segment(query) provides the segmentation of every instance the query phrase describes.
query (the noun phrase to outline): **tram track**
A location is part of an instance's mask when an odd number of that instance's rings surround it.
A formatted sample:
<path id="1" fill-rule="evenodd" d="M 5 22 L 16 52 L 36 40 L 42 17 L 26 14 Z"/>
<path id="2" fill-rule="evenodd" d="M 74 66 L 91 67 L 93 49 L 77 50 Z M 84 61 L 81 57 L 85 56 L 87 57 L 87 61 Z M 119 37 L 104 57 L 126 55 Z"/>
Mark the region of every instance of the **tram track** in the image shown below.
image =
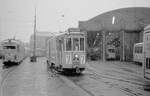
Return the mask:
<path id="1" fill-rule="evenodd" d="M 146 86 L 150 88 L 150 86 L 145 85 L 148 84 L 150 85 L 150 82 L 146 82 L 146 80 L 144 85 L 143 82 L 137 81 L 132 81 L 135 79 L 131 78 L 126 78 L 122 76 L 118 76 L 121 77 L 121 78 L 116 77 L 112 75 L 106 74 L 101 73 L 95 70 L 87 68 L 88 71 L 90 71 L 90 73 L 86 73 L 86 75 L 91 75 L 89 76 L 96 75 L 94 76 L 105 78 L 114 80 L 128 83 L 135 85 L 137 85 L 142 86 L 140 87 Z M 125 79 L 126 79 L 126 80 L 125 81 Z M 128 80 L 127 81 L 127 79 L 128 79 Z"/>
<path id="2" fill-rule="evenodd" d="M 124 86 L 119 86 L 110 82 L 109 83 L 100 79 L 103 78 L 104 78 L 116 80 L 124 82 L 131 83 L 128 81 L 115 78 L 108 76 L 110 77 L 106 76 L 105 76 L 96 72 L 95 72 L 92 70 L 89 71 L 92 73 L 88 74 L 82 74 L 86 76 L 87 76 L 92 79 L 97 80 L 101 80 L 101 82 L 102 82 L 108 85 L 113 87 L 114 88 L 119 90 L 129 96 L 139 96 L 143 95 L 140 93 L 136 93 L 131 90 L 128 88 L 122 87 Z M 91 96 L 96 96 L 95 93 L 88 89 L 83 86 L 77 82 L 73 79 L 74 77 L 74 76 L 69 77 L 71 76 L 63 76 L 59 75 L 59 76 L 62 80 L 62 76 L 64 81 L 68 80 L 78 87 Z M 78 77 L 79 76 L 75 77 L 76 78 L 80 78 L 80 76 Z M 138 84 L 141 86 L 142 86 L 142 84 Z M 134 84 L 136 84 L 135 82 Z"/>
<path id="3" fill-rule="evenodd" d="M 70 79 L 68 80 L 70 80 L 77 86 L 87 93 L 91 96 L 95 96 L 94 93 L 93 93 L 82 86 Z"/>
<path id="4" fill-rule="evenodd" d="M 12 74 L 19 66 L 20 65 L 15 65 L 17 66 L 11 66 L 10 68 L 4 69 L 4 72 L 3 70 L 2 75 L 4 75 L 4 77 L 2 77 L 2 79 L 0 83 L 0 96 L 3 96 L 3 89 L 6 79 L 7 81 L 8 76 Z"/>
<path id="5" fill-rule="evenodd" d="M 53 71 L 52 73 L 52 70 L 48 70 L 48 75 L 49 73 L 50 77 L 57 77 L 64 81 L 64 83 L 65 81 L 67 85 L 69 81 L 69 85 L 70 84 L 74 86 L 75 85 L 76 86 L 88 94 L 88 96 L 95 96 L 93 93 L 88 90 L 77 83 L 72 80 L 72 79 L 65 75 L 61 73 L 59 73 L 59 74 Z"/>
<path id="6" fill-rule="evenodd" d="M 100 81 L 106 84 L 110 85 L 117 89 L 118 89 L 126 94 L 130 96 L 139 96 L 143 95 L 140 93 L 136 93 L 131 90 L 128 88 L 114 84 L 110 82 L 103 81 L 102 78 L 104 78 L 118 81 L 132 84 L 137 85 L 141 86 L 139 87 L 147 86 L 147 88 L 149 88 L 150 90 L 150 86 L 145 85 L 145 84 L 138 83 L 133 81 L 121 79 L 119 78 L 120 79 L 110 76 L 107 75 L 107 76 L 96 71 L 95 73 L 95 70 L 89 69 L 86 69 L 89 71 L 90 70 L 90 74 L 86 74 L 84 75 L 89 75 L 89 77 L 95 80 L 102 80 Z"/>
<path id="7" fill-rule="evenodd" d="M 141 96 L 141 94 L 139 95 L 130 91 L 129 89 L 125 88 L 124 88 L 117 86 L 114 85 L 109 83 L 103 82 L 104 83 L 111 86 L 113 85 L 113 88 L 117 89 L 129 96 Z M 76 82 L 74 82 L 70 77 L 69 80 L 71 80 L 75 85 L 79 87 L 83 90 L 89 94 L 91 95 L 89 96 L 97 96 L 93 94 L 95 93 L 93 91 L 93 93 L 86 88 L 85 88 L 81 85 Z M 92 79 L 93 79 L 93 78 L 92 77 Z"/>
<path id="8" fill-rule="evenodd" d="M 69 81 L 78 87 L 85 92 L 90 96 L 94 96 L 96 95 L 89 90 L 85 88 L 76 82 L 75 83 L 72 79 L 65 76 L 64 78 L 68 79 Z"/>

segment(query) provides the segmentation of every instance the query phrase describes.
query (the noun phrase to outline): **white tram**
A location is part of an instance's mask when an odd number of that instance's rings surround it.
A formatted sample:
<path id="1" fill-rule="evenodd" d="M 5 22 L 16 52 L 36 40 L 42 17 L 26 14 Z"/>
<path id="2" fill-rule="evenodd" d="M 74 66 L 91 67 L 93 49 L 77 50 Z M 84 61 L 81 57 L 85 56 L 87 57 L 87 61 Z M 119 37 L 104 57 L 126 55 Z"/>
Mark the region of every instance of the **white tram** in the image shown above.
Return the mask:
<path id="1" fill-rule="evenodd" d="M 135 43 L 133 49 L 133 61 L 137 63 L 143 63 L 144 58 L 143 53 L 143 42 L 139 43 Z"/>
<path id="2" fill-rule="evenodd" d="M 144 55 L 144 61 L 143 65 L 144 77 L 150 79 L 150 25 L 144 28 L 144 35 L 142 36 L 144 36 L 143 40 L 143 44 L 144 48 L 143 47 L 144 51 L 143 49 Z"/>
<path id="3" fill-rule="evenodd" d="M 22 63 L 21 62 L 25 57 L 25 49 L 24 45 L 21 41 L 13 39 L 9 39 L 2 41 L 1 46 L 2 46 L 3 54 L 2 52 L 3 56 L 2 60 L 4 65 L 9 65 L 7 66 L 11 65 L 16 64 Z"/>
<path id="4" fill-rule="evenodd" d="M 116 59 L 116 47 L 113 45 L 107 45 L 106 56 L 107 61 L 108 60 L 112 59 Z"/>
<path id="5" fill-rule="evenodd" d="M 76 29 L 68 29 L 68 32 L 66 33 L 62 33 L 58 35 L 53 36 L 48 40 L 46 46 L 47 44 L 47 55 L 48 61 L 47 59 L 48 64 L 50 67 L 54 66 L 54 67 L 57 71 L 64 72 L 64 71 L 67 72 L 80 73 L 85 69 L 86 55 L 86 33 Z"/>

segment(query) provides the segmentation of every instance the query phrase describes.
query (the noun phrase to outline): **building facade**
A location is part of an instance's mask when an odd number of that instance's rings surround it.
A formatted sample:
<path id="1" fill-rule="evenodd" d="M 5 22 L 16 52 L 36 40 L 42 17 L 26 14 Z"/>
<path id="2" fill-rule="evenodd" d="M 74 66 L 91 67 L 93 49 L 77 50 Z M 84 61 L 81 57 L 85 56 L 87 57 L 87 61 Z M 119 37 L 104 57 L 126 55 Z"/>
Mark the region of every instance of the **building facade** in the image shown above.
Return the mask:
<path id="1" fill-rule="evenodd" d="M 37 56 L 45 56 L 46 52 L 46 43 L 47 39 L 51 37 L 54 33 L 50 32 L 36 32 L 35 45 L 36 46 L 35 51 L 36 49 L 35 54 Z M 30 51 L 31 55 L 33 55 L 34 45 L 34 35 L 32 34 L 30 38 L 30 49 L 31 53 Z"/>
<path id="2" fill-rule="evenodd" d="M 133 7 L 129 8 L 124 8 L 115 10 L 101 14 L 89 20 L 85 21 L 79 21 L 79 28 L 82 30 L 88 31 L 87 32 L 89 50 L 91 49 L 95 50 L 96 48 L 98 51 L 98 52 L 95 51 L 96 55 L 99 51 L 98 57 L 98 59 L 102 59 L 104 57 L 103 52 L 106 56 L 107 53 L 106 52 L 104 53 L 107 47 L 107 45 L 114 45 L 116 48 L 116 59 L 128 61 L 132 61 L 133 57 L 133 45 L 136 43 L 142 42 L 143 40 L 143 30 L 145 26 L 145 24 L 150 24 L 150 8 L 140 7 Z M 114 25 L 112 22 L 112 18 L 115 17 Z M 89 51 L 90 54 L 93 54 L 93 51 Z M 96 38 L 98 32 L 99 34 L 98 38 L 97 36 Z M 96 43 L 95 45 L 95 41 L 96 39 Z M 102 34 L 105 33 L 105 35 Z M 104 38 L 106 39 L 101 39 Z M 105 43 L 104 45 L 102 44 Z M 93 45 L 95 46 L 92 46 Z M 98 48 L 100 49 L 97 49 Z"/>

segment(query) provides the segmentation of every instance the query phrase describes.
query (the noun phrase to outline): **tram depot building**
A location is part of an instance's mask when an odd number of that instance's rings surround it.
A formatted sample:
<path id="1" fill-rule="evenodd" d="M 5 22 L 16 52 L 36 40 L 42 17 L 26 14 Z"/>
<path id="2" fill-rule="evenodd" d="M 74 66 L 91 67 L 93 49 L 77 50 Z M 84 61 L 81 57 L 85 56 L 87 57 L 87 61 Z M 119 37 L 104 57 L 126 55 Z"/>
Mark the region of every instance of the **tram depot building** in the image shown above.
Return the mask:
<path id="1" fill-rule="evenodd" d="M 133 47 L 135 43 L 143 42 L 143 30 L 145 26 L 145 24 L 150 24 L 150 8 L 142 7 L 133 7 L 129 8 L 124 8 L 111 11 L 97 16 L 89 20 L 85 21 L 79 21 L 79 28 L 87 32 L 87 41 L 88 49 L 87 47 L 88 55 L 87 53 L 88 57 L 89 57 L 94 54 L 96 59 L 102 59 L 103 57 L 103 52 L 105 51 L 105 55 L 107 58 L 107 52 L 106 50 L 108 45 L 112 45 L 115 46 L 115 51 L 116 55 L 115 59 L 118 60 L 132 61 L 133 59 Z M 105 50 L 102 50 L 104 49 L 105 47 Z"/>

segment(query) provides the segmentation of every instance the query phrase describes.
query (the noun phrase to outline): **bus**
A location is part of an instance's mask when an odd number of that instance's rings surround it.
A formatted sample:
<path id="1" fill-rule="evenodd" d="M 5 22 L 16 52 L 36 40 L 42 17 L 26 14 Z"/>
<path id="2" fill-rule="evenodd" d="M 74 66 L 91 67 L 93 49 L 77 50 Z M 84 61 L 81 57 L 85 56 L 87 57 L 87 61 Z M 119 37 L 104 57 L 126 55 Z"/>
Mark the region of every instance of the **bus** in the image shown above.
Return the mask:
<path id="1" fill-rule="evenodd" d="M 143 42 L 139 43 L 135 43 L 133 49 L 133 61 L 136 63 L 142 64 L 144 59 L 143 54 Z"/>
<path id="2" fill-rule="evenodd" d="M 86 33 L 84 32 L 72 29 L 68 29 L 68 31 L 63 33 L 58 34 L 50 37 L 48 41 L 47 39 L 47 49 L 46 47 L 47 53 L 47 63 L 49 68 L 53 68 L 57 70 L 59 72 L 65 72 L 76 73 L 80 73 L 85 69 L 86 57 Z"/>
<path id="3" fill-rule="evenodd" d="M 143 47 L 144 51 L 143 49 L 144 55 L 144 61 L 143 65 L 144 77 L 150 79 L 150 24 L 148 27 L 147 25 L 144 29 L 143 42 L 144 47 L 143 45 L 144 49 Z"/>

